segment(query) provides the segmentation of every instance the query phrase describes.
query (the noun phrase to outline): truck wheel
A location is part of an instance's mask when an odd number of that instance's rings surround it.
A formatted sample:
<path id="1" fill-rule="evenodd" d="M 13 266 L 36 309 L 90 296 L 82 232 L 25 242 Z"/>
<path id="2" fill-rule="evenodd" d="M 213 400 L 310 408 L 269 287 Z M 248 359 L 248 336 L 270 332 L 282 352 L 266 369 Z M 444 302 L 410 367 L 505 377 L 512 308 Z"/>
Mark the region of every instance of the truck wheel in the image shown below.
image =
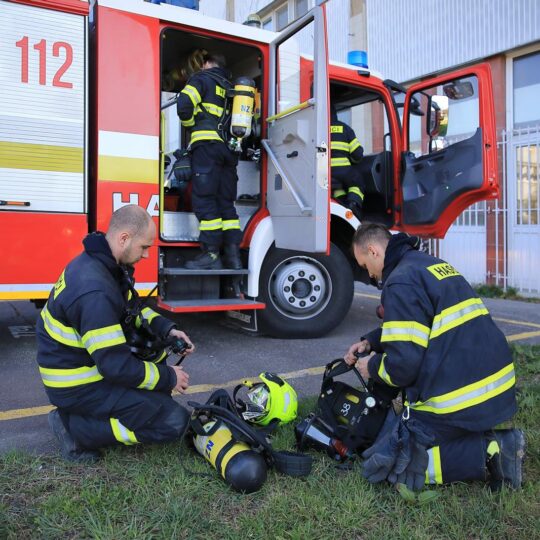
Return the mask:
<path id="1" fill-rule="evenodd" d="M 266 309 L 257 312 L 260 329 L 268 335 L 284 338 L 311 338 L 323 336 L 339 324 L 347 313 L 352 302 L 354 288 L 353 273 L 349 263 L 345 256 L 337 246 L 331 244 L 330 255 L 311 254 L 275 248 L 271 248 L 264 261 L 261 272 L 259 286 L 259 300 L 266 302 Z"/>

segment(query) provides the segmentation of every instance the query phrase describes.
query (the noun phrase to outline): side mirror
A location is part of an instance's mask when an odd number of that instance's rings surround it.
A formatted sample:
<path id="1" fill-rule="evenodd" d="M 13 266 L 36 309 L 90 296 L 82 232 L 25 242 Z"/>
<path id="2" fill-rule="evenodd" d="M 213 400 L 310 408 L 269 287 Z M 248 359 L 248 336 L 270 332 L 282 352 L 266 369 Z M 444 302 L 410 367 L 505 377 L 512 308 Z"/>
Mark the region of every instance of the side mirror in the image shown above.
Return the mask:
<path id="1" fill-rule="evenodd" d="M 426 124 L 427 130 L 427 134 L 429 135 L 430 139 L 436 137 L 443 137 L 447 134 L 448 126 L 449 97 L 445 96 L 434 95 L 429 97 L 428 110 L 428 120 Z"/>

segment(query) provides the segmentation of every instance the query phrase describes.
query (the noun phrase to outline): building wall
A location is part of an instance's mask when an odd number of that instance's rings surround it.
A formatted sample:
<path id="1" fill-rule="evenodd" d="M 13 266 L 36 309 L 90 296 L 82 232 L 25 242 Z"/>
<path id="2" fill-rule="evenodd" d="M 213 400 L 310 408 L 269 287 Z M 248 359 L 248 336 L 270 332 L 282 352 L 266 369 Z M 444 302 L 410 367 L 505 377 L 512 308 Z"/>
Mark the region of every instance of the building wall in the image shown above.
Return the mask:
<path id="1" fill-rule="evenodd" d="M 368 17 L 367 26 L 370 67 L 397 81 L 409 81 L 451 67 L 474 61 L 516 48 L 525 44 L 540 40 L 540 0 L 366 0 Z"/>

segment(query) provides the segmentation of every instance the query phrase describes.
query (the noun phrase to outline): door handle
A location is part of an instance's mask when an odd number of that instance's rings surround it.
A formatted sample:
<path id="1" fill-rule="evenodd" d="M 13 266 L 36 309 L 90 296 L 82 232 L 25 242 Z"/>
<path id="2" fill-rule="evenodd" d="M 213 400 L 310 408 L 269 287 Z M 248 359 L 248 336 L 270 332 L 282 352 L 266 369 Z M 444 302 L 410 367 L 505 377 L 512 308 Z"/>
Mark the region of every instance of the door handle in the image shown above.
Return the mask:
<path id="1" fill-rule="evenodd" d="M 288 158 L 293 158 L 298 156 L 298 151 L 295 150 L 285 156 Z"/>

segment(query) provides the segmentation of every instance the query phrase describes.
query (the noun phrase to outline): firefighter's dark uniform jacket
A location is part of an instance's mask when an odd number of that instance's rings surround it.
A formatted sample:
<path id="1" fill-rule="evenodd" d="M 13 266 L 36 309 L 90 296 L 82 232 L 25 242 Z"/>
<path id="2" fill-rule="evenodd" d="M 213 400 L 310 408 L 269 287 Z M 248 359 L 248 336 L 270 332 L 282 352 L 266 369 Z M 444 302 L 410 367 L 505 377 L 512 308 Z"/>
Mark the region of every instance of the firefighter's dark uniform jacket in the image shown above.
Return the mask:
<path id="1" fill-rule="evenodd" d="M 241 239 L 240 223 L 234 205 L 237 193 L 237 184 L 238 178 L 236 173 L 237 157 L 228 148 L 223 139 L 226 135 L 228 112 L 224 110 L 227 104 L 226 93 L 230 85 L 228 72 L 221 68 L 215 67 L 198 72 L 190 78 L 178 98 L 177 109 L 182 125 L 190 131 L 190 138 L 192 173 L 192 207 L 199 221 L 199 242 L 214 247 L 219 246 L 223 241 L 227 244 L 238 244 Z"/>
<path id="2" fill-rule="evenodd" d="M 383 273 L 382 302 L 384 313 L 382 328 L 366 336 L 374 351 L 380 351 L 370 361 L 368 367 L 371 377 L 387 384 L 404 388 L 411 413 L 432 423 L 441 423 L 471 431 L 487 430 L 513 416 L 516 410 L 514 365 L 505 337 L 494 323 L 482 301 L 474 292 L 465 279 L 448 263 L 417 250 L 419 239 L 402 234 L 392 236 L 386 250 Z"/>
<path id="3" fill-rule="evenodd" d="M 171 403 L 170 392 L 176 384 L 176 376 L 173 369 L 164 364 L 141 360 L 133 355 L 127 343 L 123 319 L 131 292 L 124 270 L 116 263 L 103 233 L 94 233 L 87 236 L 83 242 L 85 250 L 66 267 L 53 289 L 37 323 L 38 361 L 40 374 L 51 402 L 63 411 L 72 411 L 80 415 L 100 416 L 111 414 L 121 406 L 126 412 L 131 406 L 132 414 L 125 414 L 125 423 L 140 427 L 139 422 L 149 421 L 163 409 L 161 403 L 166 394 Z M 175 325 L 149 308 L 143 308 L 142 315 L 158 335 L 164 338 Z M 111 428 L 106 417 L 105 435 L 100 438 L 100 443 L 107 444 L 115 440 L 129 444 L 118 436 L 118 430 L 124 430 L 125 426 L 112 419 L 111 424 L 117 436 L 110 440 Z M 102 429 L 94 426 L 86 434 L 91 441 L 93 433 Z M 153 404 L 148 398 L 153 393 L 162 395 Z M 85 447 L 100 446 L 91 444 L 85 439 Z M 130 442 L 140 442 L 135 437 L 132 433 Z"/>
<path id="4" fill-rule="evenodd" d="M 384 315 L 382 327 L 365 336 L 376 353 L 368 362 L 368 371 L 374 380 L 404 389 L 408 414 L 424 424 L 435 437 L 434 447 L 428 449 L 429 460 L 425 482 L 429 484 L 440 484 L 458 481 L 485 480 L 488 437 L 489 430 L 512 417 L 516 411 L 514 364 L 505 337 L 496 326 L 483 303 L 463 277 L 448 263 L 419 251 L 419 238 L 398 234 L 392 237 L 386 249 L 382 285 L 382 301 Z"/>
<path id="5" fill-rule="evenodd" d="M 331 168 L 333 197 L 339 200 L 342 197 L 356 200 L 361 205 L 364 198 L 360 175 L 356 168 L 353 165 L 361 160 L 363 156 L 363 149 L 352 128 L 346 124 L 337 120 L 337 116 L 332 118 L 330 130 L 331 132 Z"/>

